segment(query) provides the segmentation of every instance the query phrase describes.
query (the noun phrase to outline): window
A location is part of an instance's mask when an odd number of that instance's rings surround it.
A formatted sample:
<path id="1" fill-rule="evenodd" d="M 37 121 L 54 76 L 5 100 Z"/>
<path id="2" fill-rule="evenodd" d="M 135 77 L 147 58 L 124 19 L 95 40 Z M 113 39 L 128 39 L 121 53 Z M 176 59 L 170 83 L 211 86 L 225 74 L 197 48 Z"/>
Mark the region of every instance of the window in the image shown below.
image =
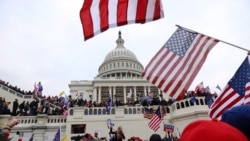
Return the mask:
<path id="1" fill-rule="evenodd" d="M 80 134 L 85 133 L 86 129 L 86 124 L 74 124 L 72 125 L 71 126 L 71 134 Z"/>

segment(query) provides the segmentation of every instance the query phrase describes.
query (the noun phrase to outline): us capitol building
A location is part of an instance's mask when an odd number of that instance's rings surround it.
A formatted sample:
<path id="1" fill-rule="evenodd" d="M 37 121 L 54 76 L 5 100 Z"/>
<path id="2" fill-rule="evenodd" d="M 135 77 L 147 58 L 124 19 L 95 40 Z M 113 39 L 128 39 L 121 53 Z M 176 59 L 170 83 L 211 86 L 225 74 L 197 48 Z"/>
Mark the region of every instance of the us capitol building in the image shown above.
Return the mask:
<path id="1" fill-rule="evenodd" d="M 150 119 L 144 118 L 145 108 L 140 103 L 133 106 L 128 106 L 128 103 L 132 103 L 136 101 L 140 101 L 144 96 L 148 96 L 149 93 L 153 93 L 155 97 L 162 95 L 160 98 L 168 100 L 168 97 L 164 93 L 141 76 L 144 67 L 137 59 L 136 55 L 124 46 L 124 41 L 121 36 L 121 32 L 119 32 L 116 42 L 117 46 L 106 55 L 98 70 L 99 73 L 96 76 L 92 81 L 87 80 L 75 81 L 71 81 L 69 85 L 71 95 L 73 99 L 78 98 L 95 101 L 98 103 L 108 100 L 109 96 L 111 96 L 113 103 L 119 102 L 123 106 L 112 105 L 110 112 L 107 112 L 105 107 L 77 107 L 69 108 L 68 116 L 49 116 L 46 114 L 39 114 L 36 116 L 20 116 L 20 123 L 12 129 L 10 136 L 13 140 L 17 140 L 19 136 L 15 133 L 18 131 L 23 133 L 23 141 L 28 141 L 32 134 L 34 134 L 34 141 L 52 141 L 59 128 L 61 129 L 61 136 L 67 135 L 67 141 L 70 141 L 72 137 L 89 133 L 93 135 L 97 131 L 100 137 L 105 137 L 109 140 L 109 130 L 106 122 L 111 120 L 116 130 L 118 126 L 122 126 L 127 140 L 132 136 L 139 137 L 144 140 L 147 140 L 155 132 L 147 126 Z M 204 97 L 197 97 L 196 102 L 191 104 L 190 98 L 175 102 L 171 105 L 167 106 L 166 114 L 159 130 L 156 132 L 163 137 L 167 134 L 163 131 L 164 125 L 163 123 L 174 125 L 174 135 L 179 136 L 187 124 L 198 119 L 209 119 L 208 114 L 208 106 L 206 105 Z M 5 98 L 6 101 L 13 101 L 17 98 L 19 102 L 25 101 L 34 101 L 32 96 L 23 95 L 3 85 L 0 85 L 0 95 Z M 1 128 L 7 123 L 11 116 L 7 115 L 0 115 L 0 126 Z M 9 109 L 12 109 L 11 103 Z"/>

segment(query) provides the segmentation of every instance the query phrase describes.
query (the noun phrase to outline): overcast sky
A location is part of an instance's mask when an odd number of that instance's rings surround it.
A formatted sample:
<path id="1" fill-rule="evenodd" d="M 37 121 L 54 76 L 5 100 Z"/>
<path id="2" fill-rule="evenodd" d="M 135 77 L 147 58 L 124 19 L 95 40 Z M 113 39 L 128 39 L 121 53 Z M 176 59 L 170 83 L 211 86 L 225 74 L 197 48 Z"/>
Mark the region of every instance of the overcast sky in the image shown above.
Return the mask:
<path id="1" fill-rule="evenodd" d="M 79 12 L 83 4 L 83 0 L 44 0 L 40 1 L 32 0 L 0 0 L 0 79 L 17 86 L 24 90 L 33 90 L 35 82 L 41 81 L 44 89 L 43 94 L 57 96 L 62 90 L 69 94 L 69 89 L 68 84 L 73 80 L 92 80 L 98 73 L 98 69 L 107 54 L 117 46 L 115 42 L 118 37 L 118 31 L 122 31 L 122 37 L 125 41 L 125 47 L 135 53 L 138 59 L 145 67 L 153 56 L 169 38 L 177 28 L 177 24 L 196 31 L 245 48 L 250 50 L 250 0 L 163 0 L 162 0 L 165 17 L 157 21 L 144 24 L 132 24 L 120 27 L 112 28 L 86 41 L 83 40 L 82 28 L 79 16 Z M 189 89 L 193 90 L 197 84 L 203 81 L 204 85 L 210 87 L 212 91 L 218 92 L 215 87 L 218 84 L 223 88 L 236 71 L 247 55 L 247 52 L 224 43 L 218 43 L 209 54 L 206 61 Z"/>

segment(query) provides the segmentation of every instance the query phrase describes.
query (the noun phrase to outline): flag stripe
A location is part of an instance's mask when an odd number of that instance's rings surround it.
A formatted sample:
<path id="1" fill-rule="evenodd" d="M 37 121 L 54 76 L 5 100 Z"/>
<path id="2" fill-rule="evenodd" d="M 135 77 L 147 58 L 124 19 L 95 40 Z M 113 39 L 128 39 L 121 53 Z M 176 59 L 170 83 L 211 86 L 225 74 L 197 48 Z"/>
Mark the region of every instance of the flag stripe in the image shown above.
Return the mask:
<path id="1" fill-rule="evenodd" d="M 130 12 L 128 8 L 128 4 L 129 0 L 119 0 L 117 8 L 117 25 L 120 26 L 127 24 L 127 12 Z"/>
<path id="2" fill-rule="evenodd" d="M 138 3 L 137 5 L 136 20 L 135 22 L 138 23 L 145 23 L 146 16 L 147 10 L 148 0 L 138 0 L 139 5 Z"/>
<path id="3" fill-rule="evenodd" d="M 155 5 L 154 9 L 155 7 L 154 16 L 155 17 L 151 20 L 156 20 L 161 18 L 162 16 L 162 12 L 163 6 L 162 8 L 161 0 L 156 0 Z M 153 9 L 154 8 L 147 8 L 149 9 Z"/>
<path id="4" fill-rule="evenodd" d="M 173 45 L 168 42 L 173 38 L 173 40 L 182 40 L 186 41 L 185 38 L 182 39 L 183 36 L 177 34 L 183 34 L 183 32 L 189 32 L 182 29 L 178 29 L 165 45 L 160 49 L 147 66 L 143 73 L 142 72 L 143 77 L 153 84 L 159 88 L 165 93 L 169 95 L 175 99 L 180 100 L 183 96 L 191 84 L 193 80 L 201 68 L 204 63 L 209 52 L 219 41 L 201 34 L 197 34 L 197 36 L 193 40 L 191 45 L 183 57 L 178 55 L 172 51 L 168 48 L 168 44 Z M 178 30 L 183 30 L 182 33 L 178 33 Z M 181 39 L 177 38 L 180 37 Z"/>
<path id="5" fill-rule="evenodd" d="M 103 32 L 109 28 L 108 12 L 108 0 L 104 0 L 100 1 L 100 7 L 99 5 L 100 11 L 100 16 L 101 28 L 101 32 Z"/>
<path id="6" fill-rule="evenodd" d="M 86 40 L 112 27 L 121 26 L 128 24 L 137 23 L 143 23 L 153 21 L 164 17 L 164 14 L 162 4 L 160 0 L 85 0 L 82 7 L 80 11 L 80 17 L 83 29 L 84 39 Z"/>
<path id="7" fill-rule="evenodd" d="M 89 5 L 92 5 L 93 0 L 87 0 L 89 1 L 84 1 L 83 7 L 82 8 L 80 12 L 80 14 L 82 26 L 85 27 L 89 27 L 83 30 L 84 34 L 85 35 L 89 35 L 85 37 L 87 38 L 86 39 L 90 38 L 90 37 L 94 36 L 93 23 L 91 15 L 91 12 L 89 8 Z M 85 13 L 83 14 L 81 14 L 81 13 Z"/>

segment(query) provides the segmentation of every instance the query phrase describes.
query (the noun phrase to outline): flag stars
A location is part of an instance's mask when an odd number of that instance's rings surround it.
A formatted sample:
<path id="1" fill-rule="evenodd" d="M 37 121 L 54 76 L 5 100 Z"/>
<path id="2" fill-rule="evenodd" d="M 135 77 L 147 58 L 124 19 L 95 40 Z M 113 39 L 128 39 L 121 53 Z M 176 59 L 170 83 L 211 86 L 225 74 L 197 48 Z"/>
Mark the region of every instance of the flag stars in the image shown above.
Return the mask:
<path id="1" fill-rule="evenodd" d="M 181 57 L 183 57 L 188 49 L 192 43 L 194 39 L 197 35 L 197 33 L 188 32 L 183 30 L 183 29 L 180 28 L 176 31 L 180 33 L 178 34 L 173 34 L 171 38 L 167 42 L 164 46 L 173 52 Z"/>

